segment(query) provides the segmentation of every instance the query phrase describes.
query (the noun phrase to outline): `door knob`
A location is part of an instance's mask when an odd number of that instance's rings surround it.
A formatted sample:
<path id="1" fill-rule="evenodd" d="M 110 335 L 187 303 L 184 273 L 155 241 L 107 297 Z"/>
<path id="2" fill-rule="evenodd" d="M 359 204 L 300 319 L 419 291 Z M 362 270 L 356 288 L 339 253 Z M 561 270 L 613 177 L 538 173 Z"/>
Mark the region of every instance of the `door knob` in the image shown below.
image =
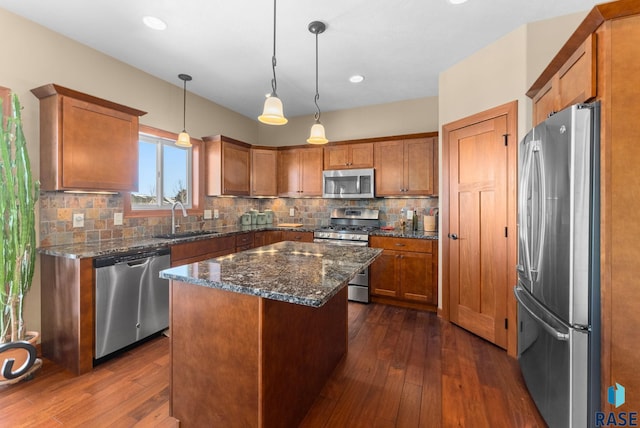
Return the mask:
<path id="1" fill-rule="evenodd" d="M 459 237 L 455 234 L 448 234 L 448 237 L 454 240 L 457 240 L 458 238 Z"/>

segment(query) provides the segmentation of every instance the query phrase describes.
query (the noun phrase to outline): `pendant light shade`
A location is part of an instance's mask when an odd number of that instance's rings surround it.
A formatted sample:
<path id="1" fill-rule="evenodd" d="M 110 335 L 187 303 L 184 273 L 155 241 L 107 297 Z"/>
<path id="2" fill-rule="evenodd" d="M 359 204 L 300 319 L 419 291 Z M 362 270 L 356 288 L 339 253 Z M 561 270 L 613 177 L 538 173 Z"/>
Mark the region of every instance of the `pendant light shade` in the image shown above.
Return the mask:
<path id="1" fill-rule="evenodd" d="M 272 94 L 266 98 L 264 105 L 263 112 L 258 118 L 260 122 L 272 125 L 285 125 L 288 121 L 284 116 L 282 103 L 280 99 Z"/>
<path id="2" fill-rule="evenodd" d="M 183 130 L 179 135 L 177 140 L 175 144 L 180 147 L 190 147 L 192 146 L 189 135 L 186 130 L 186 82 L 192 80 L 192 76 L 185 74 L 179 74 L 178 77 L 184 82 L 183 97 Z"/>
<path id="3" fill-rule="evenodd" d="M 327 144 L 328 140 L 325 135 L 325 131 L 324 126 L 319 122 L 317 122 L 311 127 L 310 136 L 306 141 L 310 144 Z"/>
<path id="4" fill-rule="evenodd" d="M 288 121 L 284 115 L 282 102 L 277 95 L 277 84 L 275 68 L 277 63 L 276 58 L 276 0 L 274 0 L 273 7 L 273 46 L 272 67 L 273 77 L 271 81 L 272 87 L 272 91 L 269 97 L 265 101 L 262 115 L 258 116 L 258 120 L 263 123 L 271 125 L 285 125 Z"/>
<path id="5" fill-rule="evenodd" d="M 320 109 L 318 103 L 319 98 L 318 81 L 318 35 L 324 32 L 326 28 L 325 23 L 318 21 L 314 21 L 309 24 L 308 28 L 311 33 L 315 34 L 315 42 L 316 66 L 315 83 L 316 91 L 314 99 L 314 102 L 316 106 L 315 121 L 311 128 L 310 135 L 307 141 L 310 144 L 326 144 L 328 140 L 325 135 L 325 130 L 320 121 Z"/>

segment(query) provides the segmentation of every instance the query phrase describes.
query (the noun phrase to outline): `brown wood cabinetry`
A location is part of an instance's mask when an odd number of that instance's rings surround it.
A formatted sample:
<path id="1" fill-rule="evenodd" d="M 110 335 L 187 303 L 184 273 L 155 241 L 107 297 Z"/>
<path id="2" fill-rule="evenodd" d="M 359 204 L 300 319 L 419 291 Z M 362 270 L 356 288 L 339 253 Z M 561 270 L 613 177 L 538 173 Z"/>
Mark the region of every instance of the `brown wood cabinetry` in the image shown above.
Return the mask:
<path id="1" fill-rule="evenodd" d="M 48 191 L 59 190 L 136 191 L 138 186 L 138 144 L 139 118 L 144 112 L 53 84 L 49 84 L 31 90 L 40 101 L 40 176 L 41 188 Z"/>
<path id="2" fill-rule="evenodd" d="M 251 196 L 277 196 L 277 165 L 278 153 L 276 149 L 258 148 L 251 148 Z"/>
<path id="3" fill-rule="evenodd" d="M 222 256 L 230 254 L 236 251 L 236 236 L 227 236 L 223 237 L 219 237 L 175 244 L 171 246 L 171 267 L 197 262 L 208 259 Z"/>
<path id="4" fill-rule="evenodd" d="M 41 338 L 42 355 L 74 374 L 78 375 L 90 372 L 93 368 L 94 342 L 94 303 L 95 277 L 92 258 L 79 259 L 40 254 L 42 283 L 41 288 L 42 305 L 41 310 L 42 319 L 41 326 L 42 334 Z"/>
<path id="5" fill-rule="evenodd" d="M 401 140 L 382 141 L 374 143 L 375 187 L 376 196 L 428 196 L 437 194 L 437 178 L 438 174 L 437 164 L 438 160 L 437 151 L 437 139 L 433 137 Z"/>
<path id="6" fill-rule="evenodd" d="M 237 252 L 244 251 L 250 249 L 254 247 L 254 232 L 247 232 L 236 235 L 236 246 L 235 251 Z"/>
<path id="7" fill-rule="evenodd" d="M 297 148 L 280 150 L 278 153 L 278 192 L 279 196 L 299 197 L 306 196 L 322 196 L 322 190 L 323 149 L 319 147 L 311 148 Z"/>
<path id="8" fill-rule="evenodd" d="M 373 143 L 357 143 L 355 144 L 343 144 L 332 146 L 328 146 L 324 147 L 324 170 L 342 169 L 373 168 Z"/>
<path id="9" fill-rule="evenodd" d="M 418 239 L 371 236 L 369 246 L 384 249 L 383 254 L 370 266 L 370 292 L 372 301 L 402 306 L 435 311 L 437 306 L 437 241 Z"/>
<path id="10" fill-rule="evenodd" d="M 574 104 L 588 101 L 596 96 L 596 74 L 597 56 L 596 35 L 589 35 L 557 72 L 533 98 L 533 108 L 534 114 L 533 121 L 535 125 L 543 121 L 552 114 Z"/>
<path id="11" fill-rule="evenodd" d="M 205 145 L 205 191 L 208 196 L 218 196 L 222 195 L 241 196 L 248 196 L 250 192 L 250 145 L 224 136 L 218 135 L 203 138 Z"/>
<path id="12" fill-rule="evenodd" d="M 310 242 L 313 242 L 313 232 L 297 231 L 285 230 L 287 231 L 282 231 L 282 241 Z"/>
<path id="13" fill-rule="evenodd" d="M 640 391 L 640 372 L 637 368 L 637 351 L 640 338 L 640 289 L 638 285 L 640 250 L 640 230 L 637 219 L 640 208 L 640 183 L 637 166 L 640 162 L 639 128 L 637 123 L 640 116 L 640 76 L 636 71 L 640 69 L 640 2 L 631 0 L 622 0 L 595 6 L 526 95 L 536 100 L 546 86 L 563 70 L 570 68 L 576 54 L 584 46 L 594 46 L 592 58 L 596 65 L 595 74 L 596 78 L 595 99 L 601 101 L 600 136 L 600 196 L 601 200 L 600 223 L 601 367 L 602 407 L 605 412 L 617 410 L 606 401 L 607 387 L 618 383 L 630 391 Z M 640 409 L 640 394 L 626 394 L 625 409 Z M 538 123 L 542 116 L 536 111 L 533 120 Z M 568 96 L 564 103 L 573 103 Z"/>
<path id="14" fill-rule="evenodd" d="M 282 241 L 282 231 L 272 230 L 267 231 L 258 231 L 254 233 L 254 247 L 259 247 L 263 246 L 268 245 Z"/>

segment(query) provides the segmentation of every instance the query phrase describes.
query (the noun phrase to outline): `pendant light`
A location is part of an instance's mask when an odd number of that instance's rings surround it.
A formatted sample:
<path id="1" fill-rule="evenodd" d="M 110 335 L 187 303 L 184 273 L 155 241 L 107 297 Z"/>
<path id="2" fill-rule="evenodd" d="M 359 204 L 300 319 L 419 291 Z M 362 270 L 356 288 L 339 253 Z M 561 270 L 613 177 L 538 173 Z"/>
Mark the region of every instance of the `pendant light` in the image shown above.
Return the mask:
<path id="1" fill-rule="evenodd" d="M 277 85 L 275 69 L 276 65 L 276 0 L 274 0 L 273 27 L 273 48 L 272 65 L 273 77 L 271 81 L 272 87 L 272 91 L 265 101 L 262 116 L 261 114 L 258 118 L 260 122 L 271 125 L 285 125 L 289 120 L 284 116 L 282 103 L 277 94 Z"/>
<path id="2" fill-rule="evenodd" d="M 306 142 L 313 144 L 326 144 L 328 141 L 325 135 L 325 130 L 320 121 L 320 109 L 318 103 L 319 98 L 318 81 L 318 35 L 324 32 L 326 28 L 325 23 L 318 21 L 314 21 L 309 24 L 308 28 L 311 33 L 315 34 L 316 44 L 315 50 L 316 56 L 316 66 L 315 83 L 316 91 L 314 99 L 314 102 L 316 106 L 315 122 L 311 128 L 310 135 Z"/>
<path id="3" fill-rule="evenodd" d="M 185 74 L 179 74 L 178 77 L 184 82 L 183 99 L 183 130 L 179 135 L 177 140 L 175 144 L 180 147 L 190 147 L 192 146 L 189 135 L 186 130 L 186 85 L 187 81 L 192 81 L 192 76 Z"/>

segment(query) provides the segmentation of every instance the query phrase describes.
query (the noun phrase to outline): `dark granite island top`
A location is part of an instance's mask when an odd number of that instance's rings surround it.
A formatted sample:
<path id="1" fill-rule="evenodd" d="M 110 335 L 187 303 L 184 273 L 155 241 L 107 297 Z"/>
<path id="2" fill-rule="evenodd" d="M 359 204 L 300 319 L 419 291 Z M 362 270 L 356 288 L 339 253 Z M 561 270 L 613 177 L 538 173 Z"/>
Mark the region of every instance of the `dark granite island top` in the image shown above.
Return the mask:
<path id="1" fill-rule="evenodd" d="M 381 253 L 380 249 L 364 247 L 346 247 L 308 243 L 281 242 L 235 254 L 162 271 L 161 276 L 171 280 L 170 329 L 170 415 L 178 419 L 183 428 L 207 426 L 278 427 L 298 426 L 335 368 L 347 352 L 348 342 L 347 307 L 347 282 Z"/>
<path id="2" fill-rule="evenodd" d="M 374 248 L 342 246 L 286 241 L 214 259 L 176 267 L 162 271 L 160 276 L 164 278 L 188 283 L 297 304 L 316 307 L 322 306 L 353 278 L 360 271 L 371 264 L 383 250 Z"/>

